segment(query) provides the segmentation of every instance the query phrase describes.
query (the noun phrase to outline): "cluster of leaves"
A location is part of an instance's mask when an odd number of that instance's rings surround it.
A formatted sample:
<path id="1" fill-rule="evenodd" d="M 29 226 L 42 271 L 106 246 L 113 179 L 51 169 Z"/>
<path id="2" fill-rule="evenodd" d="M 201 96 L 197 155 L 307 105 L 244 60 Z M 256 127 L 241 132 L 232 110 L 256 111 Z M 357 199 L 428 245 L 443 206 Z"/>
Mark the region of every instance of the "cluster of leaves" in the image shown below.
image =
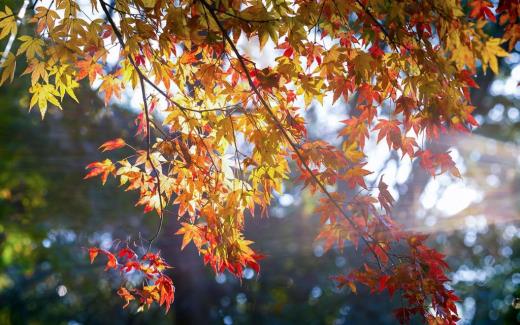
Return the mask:
<path id="1" fill-rule="evenodd" d="M 138 135 L 145 139 L 145 150 L 132 148 L 133 154 L 116 162 L 108 159 L 90 164 L 87 177 L 100 175 L 104 183 L 110 175 L 118 177 L 121 184 L 139 193 L 138 205 L 143 205 L 146 212 L 157 211 L 162 226 L 166 206 L 177 205 L 184 247 L 192 241 L 205 261 L 217 272 L 228 271 L 240 277 L 247 266 L 258 270 L 259 255 L 243 234 L 246 213 L 266 212 L 275 191 L 281 192 L 282 183 L 291 173 L 288 157 L 295 160 L 300 181 L 323 198 L 317 210 L 323 224 L 318 236 L 330 248 L 351 241 L 366 254 L 366 266 L 337 279 L 340 285 L 358 282 L 377 290 L 398 291 L 409 304 L 395 313 L 404 322 L 417 313 L 431 322 L 456 323 L 455 294 L 446 288 L 445 264 L 441 255 L 423 245 L 424 238 L 402 230 L 391 218 L 392 197 L 382 179 L 376 189 L 368 187 L 364 178 L 372 172 L 366 169 L 365 143 L 377 134 L 377 142 L 385 140 L 390 149 L 417 160 L 432 176 L 448 171 L 456 177 L 461 176 L 448 152 L 428 150 L 426 142 L 452 130 L 465 132 L 476 125 L 468 95 L 478 66 L 498 73 L 498 58 L 508 55 L 501 45 L 505 40 L 485 34 L 486 23 L 497 20 L 486 1 L 469 1 L 469 16 L 460 1 L 309 0 L 178 0 L 117 0 L 112 3 L 93 0 L 86 9 L 73 0 L 57 0 L 48 7 L 36 5 L 28 22 L 35 24 L 37 36 L 20 35 L 17 51 L 5 53 L 0 84 L 14 77 L 16 57 L 26 57 L 27 67 L 22 74 L 31 74 L 30 107 L 37 106 L 43 117 L 50 103 L 58 107 L 65 96 L 75 99 L 74 90 L 87 76 L 91 86 L 98 84 L 107 104 L 128 87 L 142 93 L 142 111 L 137 119 Z M 305 119 L 298 114 L 315 100 L 322 102 L 326 95 L 356 104 L 356 111 L 343 121 L 341 148 L 307 138 Z M 263 68 L 236 46 L 240 38 L 258 42 L 260 52 L 269 44 L 276 55 L 274 62 Z M 8 7 L 0 15 L 0 37 L 18 33 L 13 13 Z M 513 6 L 505 0 L 498 12 L 500 23 L 517 24 Z M 104 144 L 100 149 L 111 150 L 125 147 L 126 141 L 117 139 Z M 163 112 L 162 127 L 155 122 L 154 109 Z M 344 183 L 355 195 L 337 190 Z M 117 65 L 107 63 L 108 56 L 117 57 Z M 151 299 L 164 303 L 162 292 Z M 505 36 L 515 44 L 516 36 Z M 132 294 L 120 290 L 125 299 Z"/>
<path id="2" fill-rule="evenodd" d="M 410 248 L 410 264 L 400 264 L 394 271 L 394 276 L 382 274 L 365 264 L 363 270 L 355 271 L 346 276 L 336 276 L 332 278 L 341 286 L 349 286 L 353 292 L 356 292 L 355 282 L 361 283 L 371 288 L 372 292 L 388 290 L 391 297 L 397 291 L 403 292 L 402 296 L 407 302 L 407 306 L 395 310 L 394 314 L 401 323 L 409 323 L 413 315 L 417 313 L 423 313 L 422 309 L 426 302 L 424 295 L 417 295 L 417 288 L 426 292 L 436 292 L 429 303 L 437 311 L 437 315 L 426 315 L 426 322 L 435 324 L 439 317 L 443 319 L 450 319 L 450 315 L 458 311 L 455 303 L 458 299 L 452 291 L 447 289 L 442 285 L 447 279 L 445 273 L 448 266 L 444 260 L 444 256 L 423 244 L 427 236 L 420 235 L 406 237 Z"/>
<path id="3" fill-rule="evenodd" d="M 520 37 L 520 25 L 518 22 L 520 11 L 520 1 L 516 0 L 509 1 L 507 0 L 500 0 L 498 6 L 496 10 L 499 16 L 498 22 L 500 26 L 504 26 L 505 30 L 503 37 L 508 43 L 509 51 L 512 51 Z M 482 17 L 482 11 L 485 10 L 485 14 L 489 20 L 495 22 L 496 20 L 489 8 L 493 6 L 489 2 L 485 1 L 480 1 L 483 2 L 483 8 L 477 13 L 474 11 L 477 9 L 473 9 L 472 12 L 475 15 Z M 488 9 L 484 8 L 488 6 Z M 473 6 L 476 8 L 477 6 Z"/>
<path id="4" fill-rule="evenodd" d="M 135 251 L 127 247 L 121 249 L 115 254 L 103 249 L 92 247 L 88 250 L 91 263 L 93 263 L 96 258 L 100 253 L 106 256 L 107 260 L 105 270 L 106 271 L 111 269 L 118 270 L 125 280 L 131 274 L 135 276 L 136 274 L 144 278 L 142 288 L 128 288 L 123 285 L 117 292 L 120 297 L 126 301 L 125 308 L 137 297 L 139 304 L 138 311 L 142 311 L 146 307 L 150 307 L 151 303 L 157 302 L 160 306 L 164 305 L 167 313 L 174 300 L 175 289 L 172 279 L 162 272 L 171 267 L 157 254 L 149 252 L 139 258 Z"/>

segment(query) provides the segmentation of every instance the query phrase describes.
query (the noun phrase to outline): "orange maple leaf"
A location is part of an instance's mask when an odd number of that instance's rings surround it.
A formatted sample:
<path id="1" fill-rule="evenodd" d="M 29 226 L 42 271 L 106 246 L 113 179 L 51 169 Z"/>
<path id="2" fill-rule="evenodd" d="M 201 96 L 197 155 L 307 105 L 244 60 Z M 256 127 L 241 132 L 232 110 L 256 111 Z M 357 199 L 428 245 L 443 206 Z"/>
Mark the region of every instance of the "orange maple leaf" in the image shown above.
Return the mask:
<path id="1" fill-rule="evenodd" d="M 119 138 L 113 140 L 111 140 L 104 143 L 98 148 L 103 151 L 103 152 L 118 149 L 123 147 L 127 144 L 126 143 L 123 139 Z"/>

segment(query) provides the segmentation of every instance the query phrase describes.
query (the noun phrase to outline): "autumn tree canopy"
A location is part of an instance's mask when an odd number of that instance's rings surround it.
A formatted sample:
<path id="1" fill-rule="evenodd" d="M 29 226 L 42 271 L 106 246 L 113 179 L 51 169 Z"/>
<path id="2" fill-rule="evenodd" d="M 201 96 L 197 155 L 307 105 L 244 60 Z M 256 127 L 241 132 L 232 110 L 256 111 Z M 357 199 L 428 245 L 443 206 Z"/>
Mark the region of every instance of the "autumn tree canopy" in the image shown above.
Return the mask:
<path id="1" fill-rule="evenodd" d="M 428 142 L 448 132 L 466 132 L 477 126 L 470 101 L 470 88 L 478 87 L 473 78 L 478 71 L 498 73 L 500 57 L 506 56 L 520 38 L 519 1 L 501 0 L 497 8 L 489 1 L 432 0 L 428 1 L 340 0 L 90 0 L 89 6 L 73 0 L 35 1 L 18 13 L 7 7 L 0 10 L 0 39 L 7 40 L 1 61 L 0 86 L 18 76 L 31 76 L 29 109 L 37 108 L 43 117 L 48 109 L 61 108 L 66 97 L 76 100 L 75 91 L 80 86 L 96 88 L 107 105 L 129 88 L 140 95 L 141 111 L 136 119 L 138 147 L 129 144 L 129 139 L 110 139 L 99 147 L 103 151 L 120 149 L 120 160 L 107 159 L 88 165 L 85 179 L 100 175 L 103 185 L 111 175 L 127 190 L 137 191 L 139 198 L 136 204 L 158 222 L 156 234 L 137 250 L 133 243 L 115 243 L 113 252 L 93 247 L 88 250 L 92 261 L 102 254 L 107 260 L 106 269 L 118 269 L 123 279 L 133 271 L 145 276 L 141 287 L 123 285 L 117 293 L 128 303 L 137 303 L 141 310 L 155 302 L 169 309 L 174 299 L 174 283 L 164 272 L 170 267 L 154 249 L 153 242 L 161 233 L 165 212 L 174 206 L 178 209 L 179 235 L 183 236 L 182 248 L 193 243 L 205 262 L 216 272 L 228 271 L 240 278 L 246 266 L 259 272 L 259 262 L 263 256 L 243 234 L 246 216 L 266 215 L 274 192 L 280 192 L 284 180 L 292 177 L 318 196 L 320 203 L 315 212 L 320 215 L 322 226 L 315 233 L 326 249 L 343 246 L 349 240 L 365 258 L 364 266 L 350 273 L 334 276 L 333 280 L 355 293 L 358 285 L 366 285 L 374 292 L 387 291 L 403 303 L 394 313 L 401 322 L 407 322 L 415 313 L 432 323 L 454 324 L 457 320 L 456 296 L 447 286 L 447 267 L 442 254 L 426 246 L 424 235 L 408 232 L 391 218 L 393 199 L 382 177 L 376 187 L 368 186 L 365 144 L 371 137 L 386 144 L 405 159 L 418 160 L 421 167 L 434 176 L 446 172 L 461 177 L 449 153 L 430 149 Z M 355 103 L 356 109 L 344 122 L 339 134 L 341 147 L 307 137 L 305 109 L 314 101 L 322 102 L 327 95 L 338 101 Z M 249 44 L 256 51 L 272 48 L 276 59 L 265 67 L 241 50 L 239 42 Z M 504 36 L 491 36 L 487 28 L 494 23 L 503 26 Z M 19 23 L 30 26 L 34 32 L 21 35 Z"/>

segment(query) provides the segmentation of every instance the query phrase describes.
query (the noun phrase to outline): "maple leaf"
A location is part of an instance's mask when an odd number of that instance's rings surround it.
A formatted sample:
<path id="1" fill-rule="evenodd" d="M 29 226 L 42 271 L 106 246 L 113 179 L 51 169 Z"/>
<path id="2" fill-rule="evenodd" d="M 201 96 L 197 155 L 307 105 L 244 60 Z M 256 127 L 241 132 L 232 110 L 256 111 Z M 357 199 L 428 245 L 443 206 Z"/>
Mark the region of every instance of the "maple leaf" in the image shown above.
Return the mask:
<path id="1" fill-rule="evenodd" d="M 200 243 L 200 239 L 198 239 L 200 230 L 197 226 L 190 224 L 186 223 L 182 223 L 182 227 L 174 234 L 181 235 L 183 235 L 183 239 L 181 247 L 181 251 L 182 250 L 193 240 L 195 240 L 196 247 L 200 247 L 201 246 L 196 244 Z"/>
<path id="2" fill-rule="evenodd" d="M 398 126 L 402 123 L 397 120 L 390 120 L 380 119 L 377 125 L 372 130 L 379 130 L 377 141 L 378 143 L 384 138 L 386 138 L 388 146 L 394 149 L 398 149 L 401 145 L 401 130 Z"/>
<path id="3" fill-rule="evenodd" d="M 354 163 L 356 163 L 363 159 L 365 155 L 356 142 L 348 143 L 350 142 L 345 141 L 343 145 L 343 149 L 345 154 L 345 157 L 349 160 Z"/>
<path id="4" fill-rule="evenodd" d="M 30 88 L 29 91 L 32 95 L 29 108 L 31 109 L 37 104 L 41 114 L 42 118 L 43 119 L 47 110 L 48 102 L 56 106 L 61 109 L 61 105 L 57 98 L 59 96 L 59 92 L 56 89 L 52 84 L 43 84 L 37 83 Z"/>
<path id="5" fill-rule="evenodd" d="M 119 138 L 113 140 L 111 140 L 104 143 L 98 148 L 103 151 L 103 152 L 118 149 L 123 147 L 127 144 L 126 143 L 123 139 Z"/>
<path id="6" fill-rule="evenodd" d="M 126 248 L 121 249 L 118 254 L 119 257 L 126 257 L 127 259 L 131 259 L 137 257 L 136 253 L 132 250 L 130 248 L 126 247 Z"/>
<path id="7" fill-rule="evenodd" d="M 332 248 L 336 246 L 341 251 L 344 245 L 344 242 L 347 238 L 345 230 L 338 225 L 325 225 L 316 238 L 316 241 L 323 241 L 323 248 L 324 252 L 328 251 Z"/>
<path id="8" fill-rule="evenodd" d="M 161 306 L 164 304 L 166 308 L 166 314 L 170 308 L 171 304 L 174 302 L 175 294 L 175 288 L 172 281 L 169 277 L 162 275 L 155 281 L 155 285 L 159 288 L 160 294 L 159 305 Z"/>
<path id="9" fill-rule="evenodd" d="M 103 80 L 100 86 L 100 91 L 105 93 L 104 98 L 105 105 L 107 106 L 109 102 L 113 95 L 120 100 L 121 96 L 121 81 L 113 76 L 111 75 L 107 75 L 102 78 L 102 80 Z"/>
<path id="10" fill-rule="evenodd" d="M 11 83 L 12 82 L 14 78 L 16 66 L 16 56 L 14 55 L 10 52 L 8 52 L 5 58 L 5 61 L 1 63 L 0 67 L 2 68 L 2 74 L 0 80 L 0 86 L 6 81 L 9 79 Z M 5 53 L 0 53 L 0 57 L 5 55 L 3 54 Z"/>
<path id="11" fill-rule="evenodd" d="M 128 261 L 122 266 L 121 270 L 124 272 L 128 272 L 127 273 L 132 271 L 135 270 L 139 271 L 143 269 L 142 268 L 141 264 L 137 261 Z"/>
<path id="12" fill-rule="evenodd" d="M 350 80 L 348 80 L 342 77 L 336 76 L 333 80 L 329 81 L 329 85 L 333 90 L 333 103 L 335 103 L 342 95 L 345 100 L 348 100 L 349 94 L 353 92 L 354 90 L 354 83 Z"/>
<path id="13" fill-rule="evenodd" d="M 400 96 L 396 101 L 396 105 L 395 114 L 404 113 L 405 117 L 409 117 L 413 109 L 417 107 L 417 101 L 414 99 L 410 97 L 404 96 Z"/>
<path id="14" fill-rule="evenodd" d="M 407 155 L 411 158 L 410 159 L 414 158 L 415 152 L 415 148 L 419 146 L 418 145 L 415 139 L 416 138 L 403 136 L 401 141 L 401 145 L 400 149 L 402 150 L 402 157 L 403 159 L 405 155 Z"/>
<path id="15" fill-rule="evenodd" d="M 379 92 L 375 90 L 373 86 L 365 83 L 358 88 L 359 93 L 359 97 L 358 102 L 360 102 L 365 101 L 367 105 L 372 105 L 374 101 L 380 102 L 381 101 L 381 97 Z"/>
<path id="16" fill-rule="evenodd" d="M 449 150 L 448 152 L 444 153 L 438 155 L 437 159 L 437 163 L 438 163 L 440 167 L 441 173 L 443 173 L 446 171 L 450 171 L 451 174 L 456 177 L 461 178 L 461 175 L 455 163 L 449 154 Z"/>
<path id="17" fill-rule="evenodd" d="M 125 300 L 125 305 L 122 307 L 125 308 L 129 305 L 130 301 L 135 300 L 135 298 L 126 288 L 122 287 L 120 287 L 117 292 L 117 293 L 121 298 Z"/>
<path id="18" fill-rule="evenodd" d="M 498 61 L 497 57 L 505 57 L 510 55 L 499 45 L 504 42 L 502 39 L 496 38 L 490 38 L 484 45 L 481 51 L 482 60 L 482 64 L 484 72 L 486 72 L 487 66 L 491 69 L 494 74 L 498 74 Z"/>
<path id="19" fill-rule="evenodd" d="M 361 119 L 355 117 L 351 117 L 351 118 L 347 120 L 341 121 L 343 123 L 347 125 L 339 132 L 338 136 L 345 136 L 345 135 L 349 137 L 350 141 L 354 141 L 358 143 L 361 149 L 365 146 L 365 139 L 369 137 L 369 133 L 366 122 Z"/>
<path id="20" fill-rule="evenodd" d="M 41 79 L 46 83 L 50 82 L 49 81 L 49 74 L 46 68 L 46 63 L 44 62 L 39 61 L 36 59 L 32 59 L 29 65 L 26 70 L 22 73 L 22 75 L 26 74 L 31 73 L 31 84 L 34 85 Z"/>
<path id="21" fill-rule="evenodd" d="M 357 292 L 357 288 L 351 277 L 343 275 L 338 275 L 340 276 L 332 276 L 331 279 L 337 282 L 338 288 L 342 289 L 340 288 L 347 286 L 348 286 L 355 295 Z"/>
<path id="22" fill-rule="evenodd" d="M 442 153 L 433 153 L 429 150 L 424 150 L 426 151 L 421 151 L 417 154 L 420 158 L 420 165 L 426 170 L 433 176 L 438 175 L 436 170 L 440 169 L 439 174 L 449 171 L 452 175 L 456 177 L 461 178 L 461 174 L 455 164 L 448 152 Z"/>
<path id="23" fill-rule="evenodd" d="M 107 263 L 105 268 L 105 272 L 106 271 L 110 269 L 116 269 L 118 264 L 117 261 L 116 257 L 111 253 L 103 249 L 95 248 L 97 247 L 91 247 L 93 248 L 89 248 L 89 256 L 91 264 L 92 264 L 99 253 L 101 253 L 107 257 Z"/>
<path id="24" fill-rule="evenodd" d="M 93 247 L 94 248 L 89 248 L 89 256 L 91 264 L 93 263 L 100 250 L 101 249 L 97 248 Z"/>
<path id="25" fill-rule="evenodd" d="M 16 17 L 15 15 L 9 7 L 5 6 L 4 11 L 0 11 L 0 40 L 4 38 L 10 34 L 12 35 L 16 35 L 17 33 L 17 26 Z"/>
<path id="26" fill-rule="evenodd" d="M 392 196 L 388 190 L 388 186 L 387 184 L 383 182 L 383 177 L 382 175 L 378 186 L 379 191 L 378 198 L 378 199 L 381 205 L 385 210 L 388 214 L 390 214 L 392 206 L 393 206 L 394 200 Z"/>
<path id="27" fill-rule="evenodd" d="M 88 76 L 90 85 L 92 85 L 98 76 L 103 76 L 103 68 L 101 64 L 94 62 L 92 58 L 85 60 L 80 60 L 76 62 L 76 65 L 79 69 L 76 76 L 76 80 L 81 80 Z"/>
<path id="28" fill-rule="evenodd" d="M 469 2 L 469 5 L 473 8 L 470 12 L 470 17 L 473 18 L 486 18 L 493 22 L 496 22 L 496 18 L 491 9 L 492 7 L 493 9 L 493 5 L 491 2 L 483 0 L 474 0 Z"/>
<path id="29" fill-rule="evenodd" d="M 357 184 L 358 185 L 366 189 L 367 188 L 366 184 L 364 180 L 364 176 L 371 174 L 373 172 L 363 169 L 362 167 L 367 164 L 366 163 L 362 163 L 358 165 L 349 169 L 343 177 L 347 182 L 350 188 L 354 188 Z"/>
<path id="30" fill-rule="evenodd" d="M 90 169 L 90 170 L 84 178 L 85 179 L 91 178 L 96 176 L 101 175 L 102 183 L 104 185 L 109 175 L 115 171 L 115 167 L 110 159 L 105 159 L 104 161 L 100 162 L 94 162 L 88 165 L 87 165 L 86 169 Z"/>
<path id="31" fill-rule="evenodd" d="M 467 86 L 474 88 L 479 88 L 478 84 L 475 81 L 472 76 L 472 75 L 471 71 L 467 70 L 462 70 L 459 75 L 459 78 L 467 84 Z"/>
<path id="32" fill-rule="evenodd" d="M 108 260 L 105 269 L 105 271 L 108 271 L 110 269 L 117 269 L 117 267 L 118 263 L 116 258 L 113 254 L 109 252 L 104 250 L 100 250 L 100 252 L 104 254 L 107 258 Z"/>
<path id="33" fill-rule="evenodd" d="M 32 37 L 27 35 L 24 35 L 17 38 L 23 42 L 19 47 L 17 53 L 17 57 L 21 54 L 26 53 L 27 58 L 30 59 L 34 58 L 37 54 L 39 57 L 43 57 L 43 49 L 44 41 L 41 39 Z"/>
<path id="34" fill-rule="evenodd" d="M 150 192 L 145 192 L 141 193 L 141 196 L 139 200 L 136 204 L 136 206 L 139 205 L 144 205 L 144 213 L 147 213 L 156 210 L 159 215 L 164 207 L 165 206 L 161 206 L 161 202 L 163 205 L 165 200 L 161 200 L 161 194 L 154 190 Z"/>

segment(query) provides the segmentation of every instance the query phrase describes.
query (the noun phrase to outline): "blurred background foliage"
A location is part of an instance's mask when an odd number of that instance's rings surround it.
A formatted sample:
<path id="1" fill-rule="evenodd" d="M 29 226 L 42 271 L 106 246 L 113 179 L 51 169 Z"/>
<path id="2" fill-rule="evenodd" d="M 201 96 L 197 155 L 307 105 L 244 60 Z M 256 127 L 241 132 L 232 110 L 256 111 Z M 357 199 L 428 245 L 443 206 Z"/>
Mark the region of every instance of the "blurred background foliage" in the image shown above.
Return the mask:
<path id="1" fill-rule="evenodd" d="M 138 243 L 156 230 L 158 219 L 153 215 L 144 215 L 132 205 L 136 197 L 120 190 L 113 181 L 102 187 L 98 181 L 82 181 L 86 164 L 102 158 L 96 147 L 107 140 L 119 137 L 132 140 L 135 132 L 134 114 L 123 105 L 106 107 L 86 84 L 79 93 L 80 104 L 66 103 L 64 111 L 52 110 L 43 122 L 36 112 L 27 113 L 28 99 L 26 80 L 20 79 L 0 90 L 0 324 L 353 324 L 395 324 L 391 311 L 398 304 L 385 295 L 372 295 L 362 287 L 355 295 L 347 289 L 337 290 L 329 276 L 348 271 L 350 266 L 362 263 L 362 256 L 349 246 L 342 252 L 335 250 L 324 254 L 320 243 L 314 243 L 319 221 L 312 213 L 316 198 L 289 181 L 273 203 L 269 218 L 255 217 L 248 222 L 247 233 L 265 255 L 260 275 L 248 269 L 240 281 L 226 274 L 215 275 L 205 267 L 192 246 L 180 252 L 180 238 L 174 235 L 178 225 L 173 210 L 156 246 L 174 267 L 170 272 L 176 286 L 176 300 L 172 311 L 166 315 L 157 308 L 138 314 L 134 305 L 123 311 L 123 304 L 115 294 L 118 284 L 115 276 L 104 272 L 101 264 L 90 265 L 84 248 L 94 245 L 109 246 L 116 239 Z M 397 157 L 374 154 L 382 162 L 378 174 L 394 180 L 392 190 L 397 199 L 395 211 L 401 222 L 411 229 L 431 233 L 430 242 L 447 255 L 452 269 L 452 285 L 460 296 L 461 324 L 512 324 L 520 322 L 519 311 L 513 307 L 515 298 L 520 297 L 520 226 L 519 222 L 520 160 L 520 91 L 517 86 L 520 79 L 520 54 L 514 53 L 502 62 L 501 76 L 479 75 L 477 80 L 481 87 L 472 93 L 480 126 L 472 136 L 447 136 L 434 145 L 451 147 L 463 174 L 463 181 L 442 177 L 433 180 L 420 169 Z M 319 107 L 313 107 L 308 111 L 310 135 L 318 138 L 324 118 Z M 349 103 L 343 103 L 340 114 L 347 114 L 353 109 Z"/>

